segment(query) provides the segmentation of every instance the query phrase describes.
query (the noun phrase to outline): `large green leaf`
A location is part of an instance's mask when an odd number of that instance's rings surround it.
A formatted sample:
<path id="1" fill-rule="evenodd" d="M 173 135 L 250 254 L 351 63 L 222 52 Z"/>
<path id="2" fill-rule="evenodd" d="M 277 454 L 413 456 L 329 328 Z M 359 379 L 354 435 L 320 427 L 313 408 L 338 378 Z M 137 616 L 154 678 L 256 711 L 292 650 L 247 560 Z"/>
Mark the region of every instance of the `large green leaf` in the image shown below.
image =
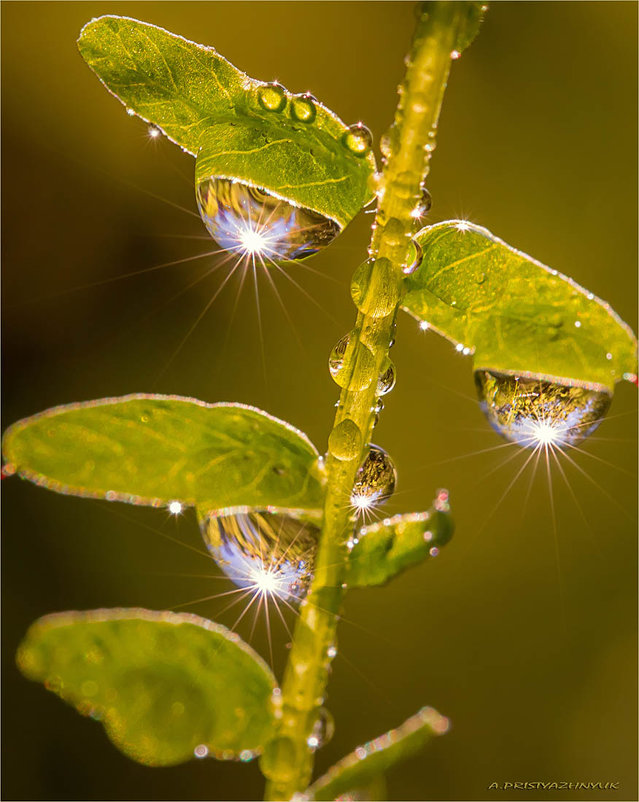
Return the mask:
<path id="1" fill-rule="evenodd" d="M 632 331 L 609 306 L 570 279 L 509 246 L 482 227 L 463 221 L 448 221 L 424 229 L 416 236 L 424 252 L 421 266 L 407 280 L 407 293 L 402 302 L 405 310 L 454 342 L 467 353 L 474 352 L 474 368 L 581 384 L 596 389 L 610 389 L 627 374 L 636 374 L 637 342 Z"/>
<path id="2" fill-rule="evenodd" d="M 157 126 L 173 141 L 195 156 L 202 151 L 201 177 L 219 176 L 238 179 L 273 192 L 301 206 L 314 210 L 344 226 L 374 196 L 367 183 L 376 166 L 372 152 L 357 154 L 347 146 L 348 128 L 335 114 L 313 99 L 315 118 L 307 123 L 295 118 L 295 108 L 300 108 L 300 98 L 284 90 L 280 109 L 269 110 L 268 84 L 250 78 L 223 58 L 212 48 L 197 44 L 155 26 L 125 17 L 105 16 L 88 22 L 77 41 L 81 54 L 107 88 L 134 113 Z"/>
<path id="3" fill-rule="evenodd" d="M 433 507 L 427 512 L 398 515 L 375 524 L 362 528 L 352 543 L 348 566 L 348 583 L 351 588 L 383 584 L 407 568 L 437 554 L 440 548 L 450 541 L 454 529 L 449 510 L 447 491 L 440 491 Z"/>
<path id="4" fill-rule="evenodd" d="M 26 677 L 40 682 L 83 713 L 101 721 L 114 744 L 130 758 L 147 765 L 158 766 L 178 764 L 194 756 L 210 753 L 221 759 L 250 759 L 272 735 L 274 721 L 269 702 L 276 680 L 257 654 L 226 628 L 196 616 L 136 609 L 57 613 L 40 619 L 30 628 L 18 651 L 17 662 Z"/>
<path id="5" fill-rule="evenodd" d="M 368 786 L 375 778 L 399 762 L 412 756 L 423 748 L 432 737 L 447 732 L 449 721 L 432 708 L 425 707 L 399 727 L 358 748 L 331 768 L 308 789 L 303 798 L 311 800 L 334 800 L 339 796 L 352 790 Z"/>
<path id="6" fill-rule="evenodd" d="M 174 500 L 211 510 L 232 507 L 320 509 L 323 495 L 317 465 L 317 451 L 305 435 L 286 423 L 252 407 L 236 404 L 210 404 L 187 398 L 139 394 L 57 407 L 13 424 L 4 435 L 3 452 L 10 468 L 25 478 L 62 493 L 159 506 Z"/>

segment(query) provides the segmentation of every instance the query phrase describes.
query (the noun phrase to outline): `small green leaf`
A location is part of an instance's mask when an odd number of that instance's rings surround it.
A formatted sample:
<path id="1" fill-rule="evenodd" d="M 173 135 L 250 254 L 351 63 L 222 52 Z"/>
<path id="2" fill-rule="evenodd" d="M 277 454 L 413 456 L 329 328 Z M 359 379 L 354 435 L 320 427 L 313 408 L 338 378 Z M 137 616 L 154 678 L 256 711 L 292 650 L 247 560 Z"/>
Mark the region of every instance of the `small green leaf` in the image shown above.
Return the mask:
<path id="1" fill-rule="evenodd" d="M 177 499 L 186 505 L 196 505 L 209 510 L 242 506 L 308 510 L 321 509 L 323 494 L 317 469 L 317 451 L 305 435 L 286 423 L 254 408 L 238 404 L 210 404 L 187 398 L 139 394 L 57 407 L 13 424 L 4 435 L 3 452 L 6 460 L 21 476 L 57 492 L 160 506 Z"/>
<path id="2" fill-rule="evenodd" d="M 375 524 L 361 528 L 349 555 L 347 580 L 349 587 L 360 587 L 384 584 L 395 576 L 409 567 L 438 554 L 440 548 L 448 543 L 452 537 L 454 528 L 449 509 L 447 491 L 440 490 L 433 506 L 428 512 L 398 515 Z"/>
<path id="3" fill-rule="evenodd" d="M 130 758 L 149 766 L 175 765 L 193 757 L 196 746 L 220 759 L 250 759 L 272 735 L 274 722 L 269 703 L 276 682 L 271 672 L 254 651 L 226 628 L 197 616 L 135 609 L 117 609 L 54 614 L 40 619 L 32 625 L 19 648 L 16 662 L 27 678 L 37 681 L 85 714 L 102 722 L 111 741 Z"/>
<path id="4" fill-rule="evenodd" d="M 310 800 L 334 800 L 339 796 L 354 789 L 366 787 L 378 776 L 399 762 L 411 757 L 422 749 L 432 737 L 447 732 L 450 722 L 431 707 L 425 707 L 399 727 L 358 748 L 331 768 L 311 786 L 307 790 L 303 798 Z"/>
<path id="5" fill-rule="evenodd" d="M 336 221 L 343 228 L 373 195 L 368 182 L 377 165 L 369 146 L 363 153 L 348 147 L 348 128 L 336 115 L 314 99 L 308 121 L 301 112 L 308 100 L 246 76 L 210 47 L 196 44 L 161 28 L 126 17 L 106 16 L 90 21 L 83 29 L 78 40 L 79 51 L 109 91 L 134 113 L 159 127 L 170 139 L 195 156 L 203 151 L 198 163 L 198 178 L 217 176 L 236 179 L 264 189 Z"/>
<path id="6" fill-rule="evenodd" d="M 636 374 L 637 342 L 632 331 L 609 306 L 570 279 L 509 246 L 482 227 L 463 221 L 449 221 L 423 229 L 416 237 L 424 253 L 421 265 L 407 280 L 407 293 L 401 304 L 405 310 L 474 355 L 474 368 L 583 385 L 593 389 L 612 388 L 627 374 Z"/>

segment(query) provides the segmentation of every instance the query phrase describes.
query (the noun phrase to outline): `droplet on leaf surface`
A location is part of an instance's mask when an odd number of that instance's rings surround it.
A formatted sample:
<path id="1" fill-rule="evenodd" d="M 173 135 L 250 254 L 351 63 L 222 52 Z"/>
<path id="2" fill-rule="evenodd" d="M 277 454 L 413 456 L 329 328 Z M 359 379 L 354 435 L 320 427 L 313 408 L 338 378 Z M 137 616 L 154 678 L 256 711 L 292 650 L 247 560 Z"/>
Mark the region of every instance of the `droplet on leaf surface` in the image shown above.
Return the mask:
<path id="1" fill-rule="evenodd" d="M 566 383 L 555 383 L 544 379 L 509 375 L 479 369 L 474 375 L 481 406 L 493 428 L 505 438 L 526 448 L 573 446 L 584 440 L 598 427 L 610 407 L 612 396 L 609 392 Z"/>
<path id="2" fill-rule="evenodd" d="M 201 523 L 202 534 L 209 551 L 218 565 L 238 587 L 286 600 L 301 600 L 305 595 L 312 579 L 319 530 L 314 524 L 300 520 L 285 514 L 253 511 L 227 515 L 210 514 Z"/>
<path id="3" fill-rule="evenodd" d="M 265 110 L 278 112 L 284 109 L 287 101 L 284 87 L 277 83 L 272 83 L 261 87 L 258 91 L 258 100 L 260 104 Z"/>
<path id="4" fill-rule="evenodd" d="M 341 230 L 337 223 L 311 210 L 300 207 L 276 197 L 265 190 L 231 179 L 213 176 L 199 182 L 195 191 L 199 211 L 208 231 L 216 242 L 224 249 L 263 263 L 302 259 L 312 255 L 330 243 Z"/>

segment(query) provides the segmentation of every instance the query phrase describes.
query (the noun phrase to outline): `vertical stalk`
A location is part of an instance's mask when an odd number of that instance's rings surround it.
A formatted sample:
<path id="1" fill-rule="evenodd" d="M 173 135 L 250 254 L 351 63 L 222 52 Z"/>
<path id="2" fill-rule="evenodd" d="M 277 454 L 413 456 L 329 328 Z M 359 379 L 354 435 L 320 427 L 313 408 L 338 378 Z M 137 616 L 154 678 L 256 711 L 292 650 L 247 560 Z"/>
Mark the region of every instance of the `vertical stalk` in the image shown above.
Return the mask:
<path id="1" fill-rule="evenodd" d="M 355 524 L 348 505 L 355 476 L 365 454 L 373 426 L 379 377 L 392 366 L 388 358 L 406 269 L 416 256 L 412 238 L 418 223 L 412 214 L 423 195 L 423 183 L 428 171 L 439 114 L 459 30 L 467 11 L 465 2 L 433 2 L 422 8 L 393 125 L 383 141 L 386 164 L 378 186 L 378 205 L 369 254 L 371 258 L 357 270 L 352 287 L 353 298 L 359 311 L 336 381 L 342 388 L 333 427 L 329 437 L 326 464 L 327 487 L 322 538 L 319 546 L 313 583 L 299 615 L 280 697 L 274 698 L 279 724 L 278 735 L 265 749 L 260 765 L 267 779 L 266 800 L 288 800 L 308 786 L 313 769 L 313 752 L 306 743 L 317 720 L 329 674 L 329 649 L 335 645 L 337 624 L 345 587 L 348 552 L 346 544 Z"/>

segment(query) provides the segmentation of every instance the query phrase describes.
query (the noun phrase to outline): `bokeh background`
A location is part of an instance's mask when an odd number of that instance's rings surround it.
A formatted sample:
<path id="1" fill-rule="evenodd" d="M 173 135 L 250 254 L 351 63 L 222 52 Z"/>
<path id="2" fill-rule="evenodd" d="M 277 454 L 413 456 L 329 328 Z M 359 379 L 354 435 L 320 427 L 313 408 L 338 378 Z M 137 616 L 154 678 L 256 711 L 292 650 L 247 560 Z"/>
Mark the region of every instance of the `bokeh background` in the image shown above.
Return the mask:
<path id="1" fill-rule="evenodd" d="M 213 247 L 195 213 L 192 158 L 166 141 L 156 141 L 103 89 L 76 52 L 75 40 L 83 23 L 106 12 L 136 17 L 213 46 L 240 68 L 263 80 L 278 79 L 293 91 L 310 90 L 349 123 L 364 119 L 378 140 L 390 122 L 414 19 L 413 4 L 399 2 L 3 2 L 2 10 L 2 200 L 4 425 L 56 404 L 146 390 L 253 404 L 290 421 L 324 449 L 337 393 L 325 366 L 330 347 L 353 323 L 348 280 L 365 253 L 371 218 L 362 214 L 326 252 L 274 280 L 293 321 L 289 324 L 265 276 L 260 279 L 261 334 L 251 288 L 245 287 L 233 312 L 238 285 L 232 280 L 184 340 L 226 274 L 213 255 L 192 259 Z M 553 515 L 545 471 L 527 471 L 508 489 L 527 454 L 502 449 L 474 400 L 471 360 L 403 316 L 394 350 L 399 379 L 374 436 L 395 458 L 401 480 L 389 512 L 424 509 L 438 486 L 449 487 L 457 524 L 456 538 L 436 560 L 412 570 L 386 587 L 348 595 L 328 702 L 338 724 L 334 739 L 317 755 L 319 770 L 429 703 L 452 719 L 452 731 L 390 776 L 391 799 L 486 800 L 519 796 L 487 789 L 495 781 L 619 781 L 620 792 L 547 792 L 546 799 L 636 799 L 636 389 L 620 385 L 608 419 L 573 458 L 552 471 Z M 636 330 L 637 138 L 636 3 L 621 2 L 494 2 L 477 41 L 452 68 L 429 185 L 433 199 L 432 222 L 463 215 L 603 296 Z M 11 478 L 3 483 L 4 799 L 260 799 L 263 784 L 257 766 L 199 761 L 175 768 L 149 769 L 130 762 L 110 745 L 101 728 L 16 672 L 15 646 L 32 620 L 51 611 L 117 606 L 170 609 L 229 588 L 208 558 L 181 546 L 203 548 L 193 514 L 170 520 L 166 512 L 67 498 Z M 222 598 L 181 607 L 232 626 L 238 614 Z M 276 671 L 281 672 L 289 636 L 276 623 L 272 643 Z M 264 623 L 259 623 L 252 643 L 268 657 Z"/>

